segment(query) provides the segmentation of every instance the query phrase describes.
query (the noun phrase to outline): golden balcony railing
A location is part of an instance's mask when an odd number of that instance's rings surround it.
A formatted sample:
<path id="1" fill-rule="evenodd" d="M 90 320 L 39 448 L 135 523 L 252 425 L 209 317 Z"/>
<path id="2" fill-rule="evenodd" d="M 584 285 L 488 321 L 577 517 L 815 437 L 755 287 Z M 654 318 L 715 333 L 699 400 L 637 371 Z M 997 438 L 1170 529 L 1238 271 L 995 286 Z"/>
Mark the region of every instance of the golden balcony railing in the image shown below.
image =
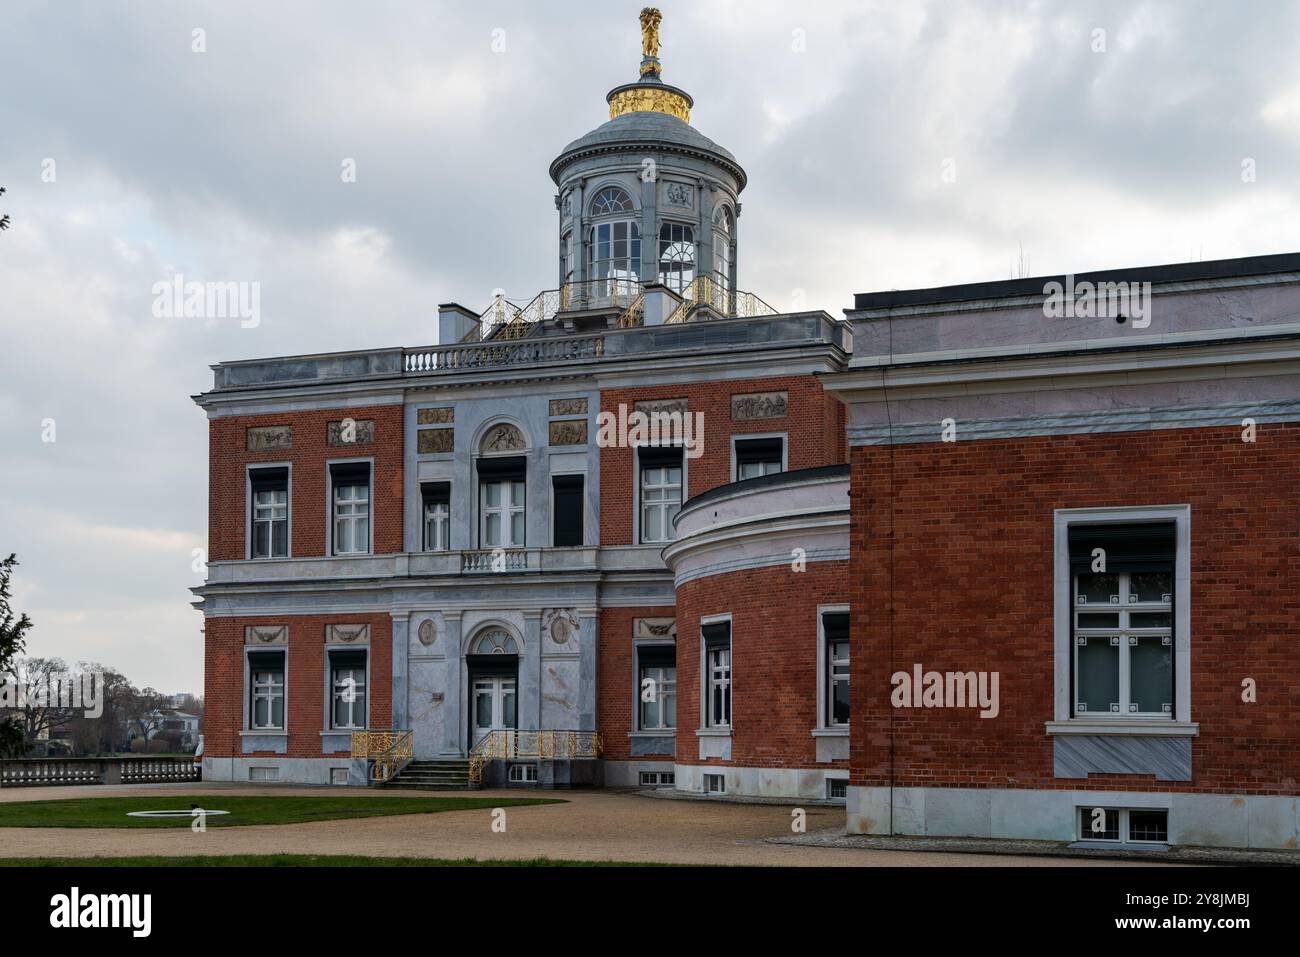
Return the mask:
<path id="1" fill-rule="evenodd" d="M 578 759 L 596 759 L 603 751 L 603 740 L 599 731 L 531 730 L 504 729 L 491 731 L 472 748 L 470 753 L 469 776 L 471 783 L 481 784 L 484 768 L 490 760 L 523 759 L 569 760 Z"/>
<path id="2" fill-rule="evenodd" d="M 685 322 L 698 312 L 699 307 L 706 306 L 723 318 L 747 318 L 776 314 L 777 310 L 752 293 L 735 290 L 722 280 L 721 274 L 715 272 L 700 275 L 690 282 L 681 294 L 683 301 L 665 320 L 665 324 L 675 324 Z"/>
<path id="3" fill-rule="evenodd" d="M 413 756 L 413 730 L 389 729 L 387 730 L 353 731 L 351 754 L 353 758 L 364 758 L 370 761 L 370 781 L 381 782 L 390 781 Z"/>

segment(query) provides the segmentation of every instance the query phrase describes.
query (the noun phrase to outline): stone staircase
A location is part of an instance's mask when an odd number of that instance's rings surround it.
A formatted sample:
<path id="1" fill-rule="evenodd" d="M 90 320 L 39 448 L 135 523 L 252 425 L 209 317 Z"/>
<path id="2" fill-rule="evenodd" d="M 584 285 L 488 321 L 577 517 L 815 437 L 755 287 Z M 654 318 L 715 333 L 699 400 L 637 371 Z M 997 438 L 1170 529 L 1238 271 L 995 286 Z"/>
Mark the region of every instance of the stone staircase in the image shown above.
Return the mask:
<path id="1" fill-rule="evenodd" d="M 444 759 L 442 760 L 414 760 L 407 764 L 392 780 L 385 783 L 382 787 L 400 789 L 443 790 L 470 790 L 468 759 Z"/>

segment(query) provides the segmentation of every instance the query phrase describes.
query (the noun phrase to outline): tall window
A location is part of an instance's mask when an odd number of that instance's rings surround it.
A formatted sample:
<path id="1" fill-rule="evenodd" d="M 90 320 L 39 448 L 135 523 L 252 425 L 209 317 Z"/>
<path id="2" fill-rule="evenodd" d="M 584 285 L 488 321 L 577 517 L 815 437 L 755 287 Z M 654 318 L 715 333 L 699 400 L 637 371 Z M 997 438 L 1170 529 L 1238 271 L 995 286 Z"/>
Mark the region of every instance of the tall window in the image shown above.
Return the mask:
<path id="1" fill-rule="evenodd" d="M 250 469 L 251 503 L 250 527 L 251 531 L 251 557 L 256 558 L 288 557 L 288 547 L 289 471 L 287 467 Z"/>
<path id="2" fill-rule="evenodd" d="M 481 483 L 482 547 L 522 547 L 525 542 L 525 483 L 521 481 L 490 481 Z"/>
<path id="3" fill-rule="evenodd" d="M 822 634 L 825 645 L 824 655 L 825 667 L 825 692 L 824 719 L 826 727 L 843 727 L 849 724 L 849 670 L 850 658 L 849 635 L 849 615 L 845 612 L 827 612 L 822 614 Z"/>
<path id="4" fill-rule="evenodd" d="M 285 661 L 283 652 L 257 652 L 249 654 L 249 729 L 254 730 L 283 730 L 285 726 Z"/>
<path id="5" fill-rule="evenodd" d="M 641 236 L 639 225 L 634 217 L 636 210 L 631 198 L 623 189 L 608 187 L 598 192 L 591 203 L 590 210 L 594 223 L 588 232 L 588 279 L 596 284 L 595 292 L 599 295 L 613 295 L 630 291 L 631 285 L 640 278 Z"/>
<path id="6" fill-rule="evenodd" d="M 370 549 L 370 468 L 368 463 L 343 463 L 331 466 L 331 481 L 333 489 L 333 554 L 339 555 L 368 553 Z"/>
<path id="7" fill-rule="evenodd" d="M 526 486 L 527 458 L 521 455 L 508 456 L 483 456 L 476 461 L 479 478 L 479 539 L 481 548 L 505 548 L 524 547 L 526 535 Z"/>
<path id="8" fill-rule="evenodd" d="M 557 475 L 552 477 L 553 489 L 553 516 L 552 545 L 556 547 L 574 547 L 583 545 L 584 475 Z"/>
<path id="9" fill-rule="evenodd" d="M 783 440 L 780 436 L 771 438 L 735 438 L 734 443 L 736 470 L 736 480 L 743 480 L 781 472 L 783 468 Z"/>
<path id="10" fill-rule="evenodd" d="M 562 240 L 563 260 L 562 267 L 564 275 L 564 283 L 572 281 L 574 268 L 573 247 L 573 237 L 572 232 L 566 232 Z"/>
<path id="11" fill-rule="evenodd" d="M 450 513 L 450 483 L 440 482 L 422 484 L 423 530 L 423 550 L 428 551 L 441 551 L 449 549 Z"/>
<path id="12" fill-rule="evenodd" d="M 640 539 L 642 543 L 670 542 L 676 536 L 672 521 L 680 510 L 683 498 L 682 451 L 681 447 L 641 447 L 639 452 Z"/>
<path id="13" fill-rule="evenodd" d="M 1173 637 L 1175 524 L 1168 523 L 1070 527 L 1069 533 L 1072 581 L 1074 711 L 1075 717 L 1174 717 L 1174 657 Z"/>
<path id="14" fill-rule="evenodd" d="M 659 264 L 658 269 L 660 282 L 677 292 L 682 293 L 694 278 L 696 257 L 693 228 L 688 225 L 673 223 L 664 223 L 660 226 L 658 249 Z"/>
<path id="15" fill-rule="evenodd" d="M 732 263 L 731 259 L 733 228 L 732 214 L 727 206 L 719 206 L 714 214 L 713 221 L 714 266 L 716 278 L 724 290 L 729 292 L 732 287 Z"/>
<path id="16" fill-rule="evenodd" d="M 639 719 L 638 726 L 640 730 L 670 730 L 676 728 L 676 683 L 675 648 L 670 645 L 637 646 Z"/>
<path id="17" fill-rule="evenodd" d="M 359 650 L 330 652 L 331 676 L 331 728 L 344 730 L 363 729 L 367 726 L 366 652 Z"/>
<path id="18" fill-rule="evenodd" d="M 702 634 L 705 651 L 704 696 L 704 725 L 711 728 L 729 728 L 731 723 L 731 622 L 720 622 L 702 626 Z"/>

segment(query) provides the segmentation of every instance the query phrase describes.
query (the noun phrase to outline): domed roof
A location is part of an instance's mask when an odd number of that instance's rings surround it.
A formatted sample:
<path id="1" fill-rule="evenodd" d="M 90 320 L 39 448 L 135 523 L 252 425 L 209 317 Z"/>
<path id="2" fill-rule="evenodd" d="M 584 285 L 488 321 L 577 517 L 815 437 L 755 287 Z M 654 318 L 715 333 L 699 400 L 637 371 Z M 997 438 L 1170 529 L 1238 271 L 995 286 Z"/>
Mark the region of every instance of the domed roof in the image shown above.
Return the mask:
<path id="1" fill-rule="evenodd" d="M 558 172 L 571 162 L 584 156 L 602 152 L 612 152 L 633 146 L 655 148 L 679 149 L 688 152 L 702 154 L 719 162 L 737 176 L 743 189 L 747 177 L 733 154 L 675 116 L 660 112 L 636 111 L 622 114 L 604 123 L 592 131 L 568 144 L 550 167 L 551 176 L 558 183 Z"/>

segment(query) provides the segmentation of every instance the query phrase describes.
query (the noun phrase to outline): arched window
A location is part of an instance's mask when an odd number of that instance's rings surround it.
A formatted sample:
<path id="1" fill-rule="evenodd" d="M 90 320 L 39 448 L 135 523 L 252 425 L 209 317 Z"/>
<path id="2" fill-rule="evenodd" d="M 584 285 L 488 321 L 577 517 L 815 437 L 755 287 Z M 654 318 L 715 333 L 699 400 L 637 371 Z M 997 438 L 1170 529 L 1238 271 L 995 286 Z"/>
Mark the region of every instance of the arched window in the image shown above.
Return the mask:
<path id="1" fill-rule="evenodd" d="M 677 223 L 663 223 L 660 228 L 658 248 L 659 269 L 659 281 L 680 294 L 694 278 L 696 258 L 693 230 L 691 226 Z"/>
<path id="2" fill-rule="evenodd" d="M 592 282 L 591 293 L 598 297 L 614 297 L 631 294 L 640 277 L 641 241 L 640 227 L 635 217 L 636 210 L 629 193 L 617 187 L 608 187 L 599 191 L 593 199 L 590 208 L 594 222 L 587 232 L 588 279 Z"/>
<path id="3" fill-rule="evenodd" d="M 718 280 L 725 291 L 729 292 L 732 287 L 732 250 L 733 222 L 732 215 L 728 207 L 720 206 L 715 212 L 713 219 L 713 228 L 714 262 Z"/>
<path id="4" fill-rule="evenodd" d="M 518 650 L 515 641 L 504 629 L 496 628 L 485 632 L 476 638 L 470 653 L 478 655 L 518 655 Z"/>
<path id="5" fill-rule="evenodd" d="M 592 217 L 597 217 L 622 213 L 631 213 L 636 211 L 630 196 L 627 192 L 617 187 L 607 187 L 598 192 L 592 201 L 590 209 Z"/>

